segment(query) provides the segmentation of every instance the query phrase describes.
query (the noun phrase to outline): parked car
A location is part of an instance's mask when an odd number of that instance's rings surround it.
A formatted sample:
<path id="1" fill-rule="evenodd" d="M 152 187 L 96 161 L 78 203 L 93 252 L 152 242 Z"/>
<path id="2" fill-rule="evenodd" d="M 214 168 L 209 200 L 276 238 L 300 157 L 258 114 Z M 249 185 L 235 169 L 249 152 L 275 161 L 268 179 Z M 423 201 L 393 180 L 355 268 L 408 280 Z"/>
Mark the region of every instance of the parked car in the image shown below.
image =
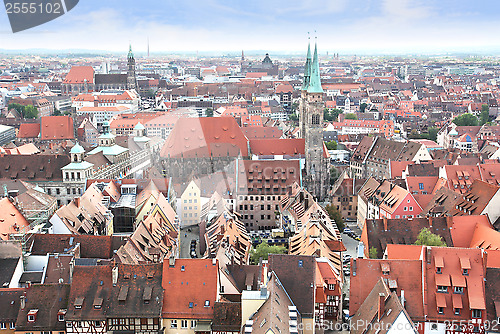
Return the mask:
<path id="1" fill-rule="evenodd" d="M 350 276 L 350 271 L 351 270 L 347 269 L 345 270 L 344 271 L 344 275 L 346 276 Z"/>
<path id="2" fill-rule="evenodd" d="M 348 255 L 344 255 L 343 259 L 343 263 L 346 264 L 346 263 L 350 263 L 351 256 L 347 254 Z"/>
<path id="3" fill-rule="evenodd" d="M 353 231 L 349 228 L 344 228 L 343 232 L 344 234 L 348 234 Z"/>

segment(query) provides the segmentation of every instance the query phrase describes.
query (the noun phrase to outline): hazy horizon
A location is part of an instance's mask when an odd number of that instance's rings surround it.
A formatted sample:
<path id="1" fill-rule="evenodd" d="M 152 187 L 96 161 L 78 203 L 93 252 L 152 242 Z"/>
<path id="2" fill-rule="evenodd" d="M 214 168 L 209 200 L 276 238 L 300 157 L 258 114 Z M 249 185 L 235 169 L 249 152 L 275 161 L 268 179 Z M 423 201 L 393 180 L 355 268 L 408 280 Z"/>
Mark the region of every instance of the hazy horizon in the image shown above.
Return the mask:
<path id="1" fill-rule="evenodd" d="M 500 3 L 495 1 L 439 0 L 354 0 L 255 0 L 251 2 L 223 0 L 189 1 L 183 2 L 146 0 L 139 2 L 128 0 L 82 0 L 75 8 L 61 17 L 42 25 L 16 34 L 12 34 L 5 10 L 0 10 L 0 52 L 31 50 L 48 50 L 56 53 L 78 51 L 122 54 L 127 52 L 130 42 L 136 54 L 145 54 L 149 43 L 150 54 L 176 54 L 237 54 L 244 50 L 250 54 L 260 51 L 278 55 L 301 55 L 306 51 L 308 31 L 312 42 L 317 34 L 319 51 L 321 55 L 337 53 L 347 55 L 415 55 L 464 54 L 493 55 L 500 54 L 500 45 L 497 34 Z"/>

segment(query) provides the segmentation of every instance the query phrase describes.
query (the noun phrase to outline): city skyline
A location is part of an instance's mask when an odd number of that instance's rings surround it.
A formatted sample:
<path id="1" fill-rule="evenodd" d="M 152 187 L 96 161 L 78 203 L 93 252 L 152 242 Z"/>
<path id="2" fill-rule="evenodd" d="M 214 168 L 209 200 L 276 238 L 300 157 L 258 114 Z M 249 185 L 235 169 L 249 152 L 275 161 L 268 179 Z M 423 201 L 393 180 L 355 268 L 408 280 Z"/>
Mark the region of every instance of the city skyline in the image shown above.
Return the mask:
<path id="1" fill-rule="evenodd" d="M 234 2 L 214 0 L 179 3 L 172 1 L 159 2 L 151 0 L 140 2 L 110 0 L 103 3 L 95 0 L 82 1 L 70 12 L 55 20 L 29 30 L 15 34 L 11 33 L 5 10 L 0 12 L 0 30 L 1 50 L 41 49 L 46 50 L 79 50 L 121 52 L 131 43 L 136 53 L 146 53 L 148 42 L 152 54 L 163 53 L 195 52 L 220 54 L 235 53 L 242 50 L 267 51 L 280 54 L 299 54 L 304 52 L 308 34 L 318 37 L 320 54 L 330 53 L 359 54 L 422 54 L 457 53 L 498 54 L 500 50 L 498 39 L 495 33 L 498 21 L 495 14 L 500 8 L 500 4 L 492 1 L 483 1 L 473 4 L 468 1 L 427 1 L 387 0 L 378 2 L 371 0 L 348 1 L 344 0 L 292 1 L 277 0 L 273 1 Z"/>

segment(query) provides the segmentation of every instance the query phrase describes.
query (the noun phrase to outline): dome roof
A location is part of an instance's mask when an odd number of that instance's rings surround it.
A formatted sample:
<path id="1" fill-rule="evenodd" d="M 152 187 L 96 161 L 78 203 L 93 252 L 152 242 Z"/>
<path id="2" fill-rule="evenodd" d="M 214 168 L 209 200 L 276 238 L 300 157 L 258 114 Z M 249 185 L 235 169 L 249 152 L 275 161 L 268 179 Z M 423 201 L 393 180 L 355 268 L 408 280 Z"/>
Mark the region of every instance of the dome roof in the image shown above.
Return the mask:
<path id="1" fill-rule="evenodd" d="M 84 150 L 82 146 L 78 143 L 70 150 L 70 154 L 79 154 L 84 153 Z"/>
<path id="2" fill-rule="evenodd" d="M 143 130 L 145 129 L 144 125 L 142 125 L 139 121 L 136 126 L 135 125 L 134 130 Z"/>

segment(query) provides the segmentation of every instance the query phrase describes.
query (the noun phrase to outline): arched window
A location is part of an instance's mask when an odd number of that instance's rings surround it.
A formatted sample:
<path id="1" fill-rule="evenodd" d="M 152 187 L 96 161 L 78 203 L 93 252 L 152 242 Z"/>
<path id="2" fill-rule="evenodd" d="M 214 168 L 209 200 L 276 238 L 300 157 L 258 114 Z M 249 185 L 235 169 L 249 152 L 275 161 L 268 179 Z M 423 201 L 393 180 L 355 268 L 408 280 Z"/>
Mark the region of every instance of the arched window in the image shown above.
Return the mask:
<path id="1" fill-rule="evenodd" d="M 319 125 L 320 123 L 320 115 L 318 114 L 313 114 L 312 117 L 312 124 L 315 125 Z"/>

